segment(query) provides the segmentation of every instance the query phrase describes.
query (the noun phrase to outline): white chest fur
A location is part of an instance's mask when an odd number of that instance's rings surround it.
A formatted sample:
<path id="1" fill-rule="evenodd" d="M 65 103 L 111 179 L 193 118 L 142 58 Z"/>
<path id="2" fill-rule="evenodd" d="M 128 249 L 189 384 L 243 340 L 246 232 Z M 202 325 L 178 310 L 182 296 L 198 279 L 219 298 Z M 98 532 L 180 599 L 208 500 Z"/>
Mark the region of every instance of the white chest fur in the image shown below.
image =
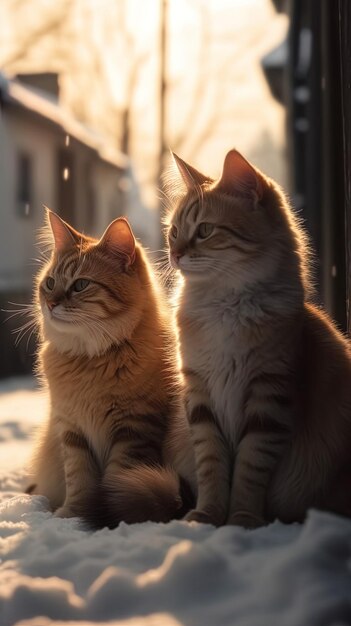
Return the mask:
<path id="1" fill-rule="evenodd" d="M 259 365 L 261 352 L 258 348 L 261 338 L 257 330 L 265 315 L 260 305 L 251 298 L 240 298 L 232 293 L 225 298 L 214 300 L 209 304 L 199 301 L 195 304 L 190 300 L 184 300 L 185 314 L 188 322 L 181 331 L 182 357 L 184 366 L 196 371 L 206 386 L 213 409 L 224 431 L 234 444 L 238 434 L 242 429 L 244 418 L 244 403 L 249 382 Z"/>

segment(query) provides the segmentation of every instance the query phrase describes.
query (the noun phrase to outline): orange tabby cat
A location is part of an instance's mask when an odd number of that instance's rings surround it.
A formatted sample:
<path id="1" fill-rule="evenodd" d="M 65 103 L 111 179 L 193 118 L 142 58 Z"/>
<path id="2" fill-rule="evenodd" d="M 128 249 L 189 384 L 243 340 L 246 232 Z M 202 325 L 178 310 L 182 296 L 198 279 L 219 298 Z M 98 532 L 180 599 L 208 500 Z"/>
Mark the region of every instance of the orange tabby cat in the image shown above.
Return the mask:
<path id="1" fill-rule="evenodd" d="M 186 499 L 189 495 L 185 479 L 193 483 L 192 458 L 186 422 L 179 410 L 180 390 L 174 356 L 175 350 L 173 333 L 149 264 L 140 245 L 136 242 L 128 223 L 124 218 L 113 220 L 99 241 L 80 234 L 54 213 L 48 211 L 48 227 L 54 241 L 51 259 L 38 275 L 36 295 L 40 329 L 39 370 L 49 388 L 51 411 L 32 466 L 33 487 L 29 491 L 47 496 L 55 515 L 63 517 L 81 515 L 94 526 L 115 526 L 122 520 L 131 523 L 147 520 L 164 521 L 181 516 L 186 509 Z"/>
<path id="2" fill-rule="evenodd" d="M 184 377 L 186 381 L 186 405 L 194 441 L 198 480 L 197 508 L 188 515 L 188 519 L 222 524 L 226 522 L 249 527 L 259 526 L 276 517 L 288 522 L 304 519 L 308 507 L 317 507 L 351 515 L 351 357 L 349 341 L 340 333 L 327 315 L 313 304 L 309 267 L 309 252 L 305 235 L 279 186 L 246 161 L 235 149 L 226 155 L 221 178 L 214 182 L 175 156 L 177 165 L 186 187 L 175 203 L 170 216 L 169 241 L 171 265 L 182 273 L 183 280 L 178 294 L 177 315 Z"/>

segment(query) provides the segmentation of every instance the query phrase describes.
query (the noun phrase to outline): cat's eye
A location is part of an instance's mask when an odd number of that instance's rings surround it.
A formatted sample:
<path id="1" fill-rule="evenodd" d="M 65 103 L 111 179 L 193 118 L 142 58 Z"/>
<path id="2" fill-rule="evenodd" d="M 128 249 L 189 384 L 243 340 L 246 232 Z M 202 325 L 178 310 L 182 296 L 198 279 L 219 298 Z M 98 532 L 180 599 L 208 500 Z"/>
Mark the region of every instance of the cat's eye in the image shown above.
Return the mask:
<path id="1" fill-rule="evenodd" d="M 198 226 L 197 233 L 198 238 L 203 239 L 207 238 L 210 234 L 211 235 L 214 229 L 214 225 L 210 223 L 203 222 Z"/>
<path id="2" fill-rule="evenodd" d="M 174 239 L 176 239 L 178 234 L 178 230 L 176 226 L 174 225 L 173 224 L 170 230 L 170 236 Z"/>
<path id="3" fill-rule="evenodd" d="M 46 282 L 47 283 L 45 283 L 48 290 L 52 291 L 55 285 L 55 281 L 54 278 L 50 277 L 47 277 Z"/>
<path id="4" fill-rule="evenodd" d="M 92 282 L 87 279 L 78 279 L 74 282 L 73 286 L 73 290 L 77 292 L 81 292 L 82 291 Z"/>

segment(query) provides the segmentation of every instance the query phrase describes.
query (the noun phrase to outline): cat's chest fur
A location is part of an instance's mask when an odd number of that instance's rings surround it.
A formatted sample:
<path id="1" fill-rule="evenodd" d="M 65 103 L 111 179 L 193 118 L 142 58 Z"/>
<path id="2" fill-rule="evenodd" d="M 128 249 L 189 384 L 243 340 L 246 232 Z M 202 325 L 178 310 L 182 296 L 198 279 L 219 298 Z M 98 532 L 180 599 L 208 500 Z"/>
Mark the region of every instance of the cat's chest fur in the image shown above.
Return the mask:
<path id="1" fill-rule="evenodd" d="M 210 399 L 211 406 L 224 430 L 234 443 L 243 425 L 244 415 L 243 407 L 249 383 L 259 365 L 262 343 L 263 339 L 261 329 L 266 316 L 259 301 L 248 298 L 240 298 L 234 294 L 230 294 L 226 297 L 217 299 L 208 304 L 186 302 L 179 316 L 183 366 L 196 372 L 204 383 Z"/>
<path id="2" fill-rule="evenodd" d="M 70 390 L 67 394 L 67 386 L 64 394 L 60 384 L 52 384 L 51 388 L 52 400 L 52 411 L 54 419 L 60 431 L 67 430 L 79 431 L 83 434 L 97 453 L 106 448 L 106 440 L 108 436 L 108 424 L 104 419 L 111 408 L 112 402 L 108 394 L 101 392 L 97 399 L 96 388 L 80 380 L 76 380 L 74 386 L 69 385 Z"/>
<path id="3" fill-rule="evenodd" d="M 119 416 L 123 411 L 126 400 L 118 382 L 114 367 L 109 368 L 107 363 L 106 367 L 93 367 L 87 363 L 72 360 L 48 351 L 44 358 L 51 399 L 51 409 L 53 422 L 59 431 L 70 430 L 82 432 L 91 445 L 98 453 L 106 448 L 106 440 L 110 438 L 111 425 L 114 419 L 118 420 Z"/>

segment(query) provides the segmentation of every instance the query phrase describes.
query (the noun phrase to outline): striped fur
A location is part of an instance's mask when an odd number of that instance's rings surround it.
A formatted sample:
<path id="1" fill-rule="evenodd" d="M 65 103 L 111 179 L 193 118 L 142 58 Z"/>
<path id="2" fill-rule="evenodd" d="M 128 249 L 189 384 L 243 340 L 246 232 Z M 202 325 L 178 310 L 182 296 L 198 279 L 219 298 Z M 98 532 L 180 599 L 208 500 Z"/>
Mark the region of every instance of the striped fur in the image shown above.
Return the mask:
<path id="1" fill-rule="evenodd" d="M 173 204 L 169 217 L 170 263 L 183 275 L 176 294 L 176 311 L 186 392 L 186 407 L 195 449 L 198 480 L 198 499 L 196 509 L 188 514 L 187 519 L 255 527 L 277 517 L 286 522 L 302 520 L 310 506 L 351 514 L 351 481 L 345 496 L 345 485 L 351 474 L 351 361 L 349 344 L 325 313 L 314 305 L 310 274 L 310 254 L 306 236 L 279 187 L 252 166 L 237 151 L 231 151 L 226 158 L 221 179 L 216 182 L 211 181 L 176 157 L 178 168 L 185 183 L 184 191 Z"/>
<path id="2" fill-rule="evenodd" d="M 190 501 L 186 486 L 188 481 L 195 489 L 192 451 L 186 418 L 180 407 L 181 385 L 177 371 L 174 333 L 147 259 L 140 245 L 136 243 L 127 223 L 113 222 L 99 241 L 85 237 L 50 213 L 55 243 L 51 259 L 38 276 L 37 290 L 41 343 L 38 359 L 39 371 L 49 389 L 51 405 L 50 417 L 41 436 L 32 465 L 31 492 L 46 495 L 55 514 L 62 517 L 81 516 L 94 527 L 117 525 L 121 521 L 164 521 L 183 515 Z"/>

